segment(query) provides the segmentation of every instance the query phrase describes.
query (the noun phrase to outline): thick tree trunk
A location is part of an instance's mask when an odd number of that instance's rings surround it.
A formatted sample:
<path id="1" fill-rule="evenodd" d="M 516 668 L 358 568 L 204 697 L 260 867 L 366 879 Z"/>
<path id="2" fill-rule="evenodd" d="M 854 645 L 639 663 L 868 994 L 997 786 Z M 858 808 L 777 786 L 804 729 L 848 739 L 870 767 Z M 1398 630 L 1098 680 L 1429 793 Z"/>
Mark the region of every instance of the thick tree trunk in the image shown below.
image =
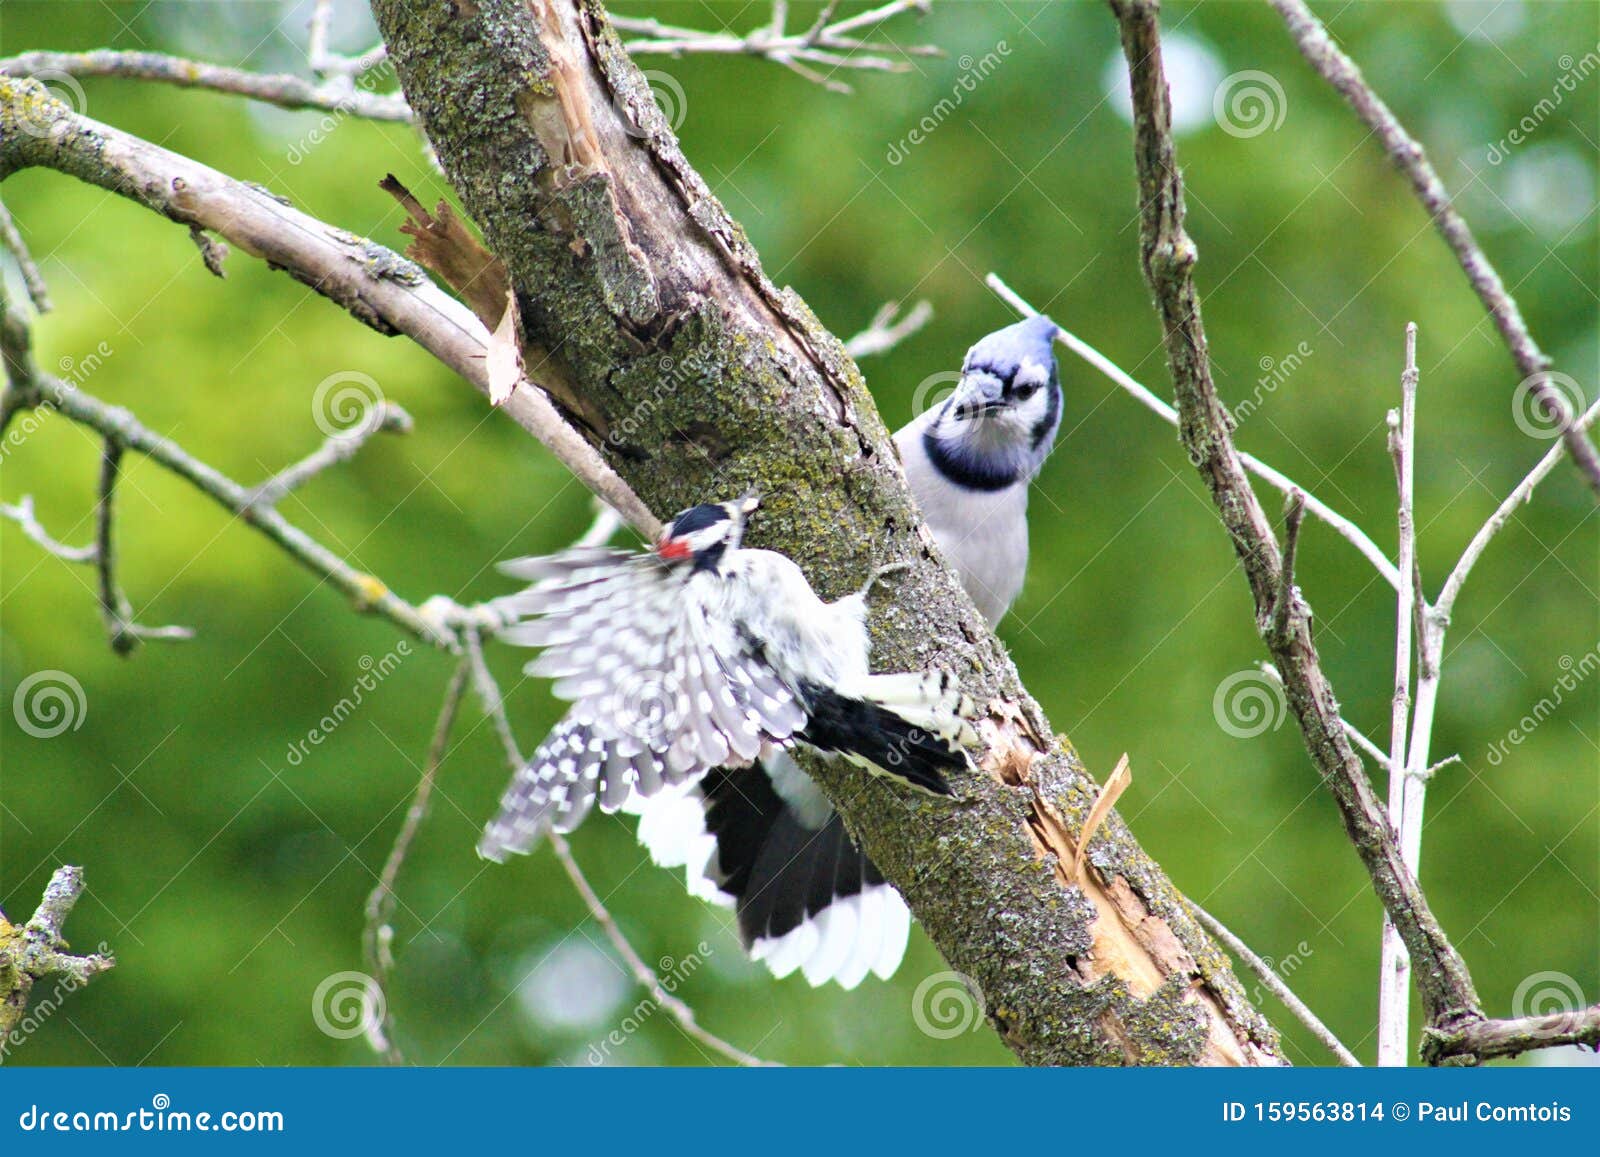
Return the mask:
<path id="1" fill-rule="evenodd" d="M 766 497 L 750 539 L 790 554 L 828 598 L 856 588 L 875 564 L 906 557 L 919 562 L 873 621 L 875 665 L 885 669 L 946 665 L 990 708 L 982 773 L 960 781 L 958 803 L 915 799 L 842 766 L 818 771 L 826 790 L 948 960 L 980 988 L 987 1014 L 1008 1045 L 1027 1063 L 1281 1064 L 1275 1033 L 1246 1000 L 1222 955 L 1193 921 L 1177 891 L 1115 816 L 1092 841 L 1083 884 L 1069 879 L 1077 832 L 1099 791 L 1065 740 L 1053 739 L 1006 655 L 937 555 L 907 491 L 892 443 L 850 358 L 793 292 L 773 287 L 742 233 L 688 163 L 597 4 L 557 0 L 374 0 L 373 7 L 406 94 L 458 194 L 512 274 L 529 345 L 549 351 L 550 365 L 528 364 L 531 379 L 553 376 L 579 390 L 593 441 L 658 514 L 733 495 L 754 483 Z"/>

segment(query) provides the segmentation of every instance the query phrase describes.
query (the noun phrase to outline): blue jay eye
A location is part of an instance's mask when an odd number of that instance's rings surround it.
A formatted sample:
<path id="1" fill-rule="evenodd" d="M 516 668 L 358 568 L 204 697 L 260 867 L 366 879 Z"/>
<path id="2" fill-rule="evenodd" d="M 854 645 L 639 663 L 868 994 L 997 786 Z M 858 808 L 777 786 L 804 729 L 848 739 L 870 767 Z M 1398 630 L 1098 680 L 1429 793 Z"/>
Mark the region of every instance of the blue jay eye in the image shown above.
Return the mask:
<path id="1" fill-rule="evenodd" d="M 1013 390 L 1014 397 L 1019 401 L 1024 401 L 1031 397 L 1037 390 L 1038 386 L 1026 383 L 1015 386 Z"/>

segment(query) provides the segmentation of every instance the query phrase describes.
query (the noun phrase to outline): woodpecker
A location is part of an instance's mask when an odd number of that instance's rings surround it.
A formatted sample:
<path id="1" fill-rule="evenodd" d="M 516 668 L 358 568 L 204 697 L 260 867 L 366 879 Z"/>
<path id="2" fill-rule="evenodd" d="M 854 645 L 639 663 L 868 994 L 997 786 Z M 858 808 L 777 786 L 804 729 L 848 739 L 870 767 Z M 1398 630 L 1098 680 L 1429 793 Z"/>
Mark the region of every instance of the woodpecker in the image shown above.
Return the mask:
<path id="1" fill-rule="evenodd" d="M 648 799 L 631 799 L 625 809 L 640 813 L 638 836 L 659 866 L 684 868 L 689 893 L 735 910 L 740 934 L 750 953 L 780 978 L 798 970 L 814 986 L 831 981 L 851 990 L 870 972 L 886 980 L 896 970 L 907 946 L 911 916 L 904 901 L 850 836 L 828 799 L 785 751 L 775 751 L 751 766 L 719 768 L 698 781 L 682 783 Z M 945 401 L 909 422 L 895 437 L 912 491 L 942 551 L 992 628 L 999 622 L 1022 587 L 1028 555 L 1027 491 L 1053 446 L 1062 414 L 1062 395 L 1052 343 L 1058 327 L 1040 315 L 990 334 L 968 350 L 958 386 Z"/>
<path id="2" fill-rule="evenodd" d="M 869 674 L 865 590 L 827 604 L 816 595 L 797 565 L 780 553 L 742 547 L 744 524 L 759 502 L 748 496 L 733 502 L 696 506 L 677 515 L 649 552 L 590 547 L 506 564 L 501 569 L 535 585 L 501 603 L 520 620 L 499 634 L 507 642 L 543 648 L 526 672 L 555 679 L 554 694 L 573 703 L 567 714 L 513 779 L 478 845 L 481 856 L 496 860 L 532 849 L 547 824 L 562 833 L 576 828 L 597 802 L 604 812 L 699 780 L 713 769 L 748 765 L 759 756 L 798 742 L 936 796 L 952 793 L 945 774 L 970 766 L 964 747 L 977 739 L 966 718 L 974 711 L 947 673 Z"/>

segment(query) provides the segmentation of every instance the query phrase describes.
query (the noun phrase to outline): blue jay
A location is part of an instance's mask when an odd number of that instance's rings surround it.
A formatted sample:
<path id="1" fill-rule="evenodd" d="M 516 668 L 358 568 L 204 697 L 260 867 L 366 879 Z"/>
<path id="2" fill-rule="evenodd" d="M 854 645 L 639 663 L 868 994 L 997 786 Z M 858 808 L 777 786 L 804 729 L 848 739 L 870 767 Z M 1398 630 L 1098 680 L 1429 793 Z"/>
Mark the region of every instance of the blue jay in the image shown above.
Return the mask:
<path id="1" fill-rule="evenodd" d="M 659 866 L 684 868 L 690 893 L 735 911 L 744 946 L 779 978 L 798 969 L 813 986 L 831 981 L 851 990 L 870 973 L 886 979 L 898 968 L 907 944 L 911 917 L 905 902 L 853 840 L 830 802 L 793 759 L 780 750 L 747 767 L 719 767 L 702 778 L 668 788 L 646 800 L 634 796 L 622 808 L 640 814 L 638 836 Z M 991 626 L 999 622 L 1022 587 L 1028 555 L 1027 489 L 1051 451 L 1062 414 L 1062 395 L 1052 344 L 1057 326 L 1041 315 L 994 332 L 969 349 L 956 390 L 939 405 L 918 416 L 894 436 L 911 489 L 945 557 Z"/>

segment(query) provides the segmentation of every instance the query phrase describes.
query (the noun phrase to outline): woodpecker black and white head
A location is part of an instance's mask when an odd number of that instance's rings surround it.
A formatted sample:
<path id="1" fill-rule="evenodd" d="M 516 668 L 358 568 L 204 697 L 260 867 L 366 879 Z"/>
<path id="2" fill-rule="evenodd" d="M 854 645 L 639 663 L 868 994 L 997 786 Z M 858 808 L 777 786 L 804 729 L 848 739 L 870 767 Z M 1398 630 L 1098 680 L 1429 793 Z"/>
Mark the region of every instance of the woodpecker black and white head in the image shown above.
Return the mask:
<path id="1" fill-rule="evenodd" d="M 655 544 L 656 557 L 668 562 L 692 562 L 695 570 L 716 570 L 726 552 L 740 548 L 747 518 L 759 505 L 759 498 L 752 493 L 731 502 L 699 505 L 679 513 L 663 530 Z"/>

